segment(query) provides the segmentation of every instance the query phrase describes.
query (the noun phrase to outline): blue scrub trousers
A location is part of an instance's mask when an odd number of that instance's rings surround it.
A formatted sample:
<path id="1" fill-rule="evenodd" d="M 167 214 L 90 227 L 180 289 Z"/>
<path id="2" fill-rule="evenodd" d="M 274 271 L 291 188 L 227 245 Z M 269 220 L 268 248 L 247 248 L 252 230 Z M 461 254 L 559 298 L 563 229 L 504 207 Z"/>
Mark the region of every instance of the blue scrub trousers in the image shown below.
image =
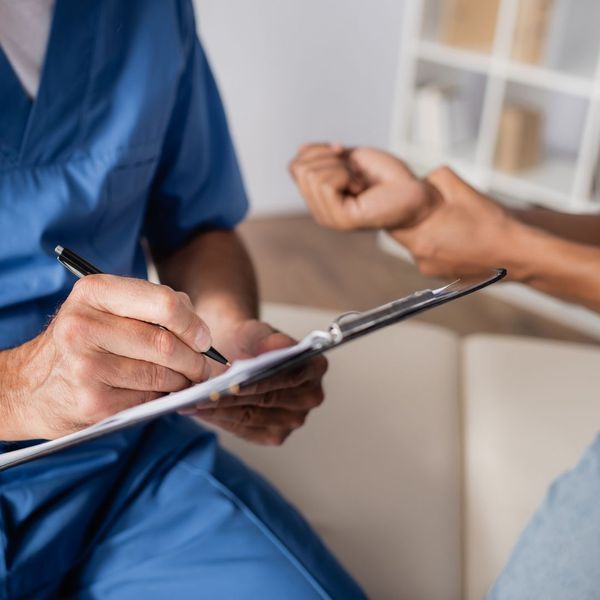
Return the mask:
<path id="1" fill-rule="evenodd" d="M 488 595 L 486 600 L 598 600 L 600 596 L 600 435 L 575 468 L 558 479 L 551 487 L 541 507 L 535 514 L 519 540 L 504 571 Z"/>
<path id="2" fill-rule="evenodd" d="M 2 527 L 1 598 L 160 599 L 252 599 L 365 598 L 364 594 L 345 572 L 297 512 L 279 496 L 269 484 L 218 445 L 215 436 L 187 417 L 171 416 L 137 428 L 115 434 L 0 473 L 0 518 Z"/>

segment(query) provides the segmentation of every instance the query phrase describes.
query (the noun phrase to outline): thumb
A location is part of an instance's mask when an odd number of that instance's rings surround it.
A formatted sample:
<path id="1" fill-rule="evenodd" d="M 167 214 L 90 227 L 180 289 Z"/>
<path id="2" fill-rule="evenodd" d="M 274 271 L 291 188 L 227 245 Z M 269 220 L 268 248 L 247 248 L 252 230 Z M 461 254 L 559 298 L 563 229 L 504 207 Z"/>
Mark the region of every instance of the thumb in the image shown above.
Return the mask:
<path id="1" fill-rule="evenodd" d="M 387 182 L 401 183 L 417 179 L 414 174 L 403 161 L 391 154 L 383 151 L 371 148 L 356 148 L 349 153 L 349 161 L 354 171 L 361 175 L 363 179 L 371 185 Z"/>
<path id="2" fill-rule="evenodd" d="M 279 332 L 268 324 L 255 320 L 244 322 L 238 334 L 238 344 L 243 354 L 249 357 L 253 357 L 270 351 L 284 348 L 294 344 L 294 340 L 288 336 Z"/>

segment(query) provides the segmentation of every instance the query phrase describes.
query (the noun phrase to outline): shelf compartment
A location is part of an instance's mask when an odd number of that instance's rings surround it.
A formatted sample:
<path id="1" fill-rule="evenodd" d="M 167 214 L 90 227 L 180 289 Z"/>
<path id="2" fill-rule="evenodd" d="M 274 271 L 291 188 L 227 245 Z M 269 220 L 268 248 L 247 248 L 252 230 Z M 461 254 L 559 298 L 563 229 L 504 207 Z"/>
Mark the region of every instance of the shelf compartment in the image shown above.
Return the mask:
<path id="1" fill-rule="evenodd" d="M 489 72 L 491 64 L 491 57 L 488 55 L 458 48 L 442 44 L 438 42 L 426 40 L 422 40 L 417 46 L 417 58 L 441 65 L 453 68 L 466 70 L 484 74 Z"/>
<path id="2" fill-rule="evenodd" d="M 494 43 L 500 5 L 503 0 L 422 0 L 421 38 L 433 42 L 439 42 L 453 48 L 485 54 L 491 53 Z"/>
<path id="3" fill-rule="evenodd" d="M 539 166 L 517 173 L 507 173 L 492 169 L 489 175 L 489 188 L 524 203 L 544 205 L 548 207 L 565 210 L 572 202 L 572 188 L 575 169 L 575 164 L 571 158 L 558 156 L 547 156 Z"/>
<path id="4" fill-rule="evenodd" d="M 521 200 L 525 196 L 538 195 L 530 200 L 542 202 L 545 197 L 552 203 L 562 203 L 563 208 L 568 209 L 573 205 L 574 184 L 580 150 L 586 122 L 590 108 L 590 100 L 569 94 L 549 92 L 527 85 L 511 82 L 506 87 L 503 105 L 522 105 L 536 109 L 542 114 L 542 129 L 540 137 L 540 165 L 517 172 L 504 172 L 497 169 L 495 164 L 489 165 L 491 173 L 491 184 Z M 501 135 L 498 131 L 497 138 Z"/>
<path id="5" fill-rule="evenodd" d="M 600 52 L 600 36 L 598 36 L 598 23 L 600 23 L 600 3 L 596 0 L 555 0 L 555 5 L 548 34 L 548 39 L 542 64 L 550 69 L 574 76 L 590 79 L 595 78 L 598 68 L 598 59 Z"/>
<path id="6" fill-rule="evenodd" d="M 474 147 L 480 128 L 486 87 L 488 79 L 484 75 L 420 60 L 416 66 L 415 80 L 416 86 L 411 105 L 408 109 L 409 121 L 406 133 L 406 141 L 414 146 L 429 146 L 430 150 L 437 154 L 444 153 L 457 145 Z"/>

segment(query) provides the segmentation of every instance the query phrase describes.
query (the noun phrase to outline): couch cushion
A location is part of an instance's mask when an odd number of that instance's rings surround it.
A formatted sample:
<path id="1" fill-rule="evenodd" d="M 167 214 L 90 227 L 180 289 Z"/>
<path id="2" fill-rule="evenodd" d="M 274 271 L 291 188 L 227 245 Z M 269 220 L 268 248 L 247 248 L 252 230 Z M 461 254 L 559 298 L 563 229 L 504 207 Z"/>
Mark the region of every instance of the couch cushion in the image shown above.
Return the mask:
<path id="1" fill-rule="evenodd" d="M 459 435 L 457 338 L 445 330 L 412 322 L 392 327 L 335 351 L 330 356 L 330 371 L 326 379 L 327 401 L 282 448 L 261 448 L 222 434 L 223 443 L 267 476 L 304 514 L 371 597 L 451 600 L 461 598 L 460 513 L 460 450 Z M 313 329 L 327 327 L 334 314 L 298 307 L 266 306 L 264 318 L 279 328 L 298 337 Z"/>
<path id="2" fill-rule="evenodd" d="M 464 395 L 465 403 L 465 542 L 467 599 L 480 600 L 503 567 L 519 534 L 542 499 L 548 486 L 559 474 L 573 466 L 600 428 L 600 349 L 572 344 L 494 336 L 476 336 L 468 339 L 463 346 Z"/>

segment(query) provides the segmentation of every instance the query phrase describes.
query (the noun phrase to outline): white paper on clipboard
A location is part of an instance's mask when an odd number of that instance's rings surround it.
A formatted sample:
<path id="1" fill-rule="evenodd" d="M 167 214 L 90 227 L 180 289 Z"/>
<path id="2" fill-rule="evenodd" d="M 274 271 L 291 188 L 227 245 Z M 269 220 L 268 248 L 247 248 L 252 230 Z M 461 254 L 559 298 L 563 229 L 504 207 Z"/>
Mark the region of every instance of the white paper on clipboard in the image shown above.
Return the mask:
<path id="1" fill-rule="evenodd" d="M 120 412 L 90 427 L 60 438 L 28 447 L 0 454 L 0 470 L 17 465 L 96 438 L 109 433 L 151 420 L 157 417 L 199 405 L 214 403 L 214 398 L 228 394 L 229 390 L 252 380 L 264 372 L 279 366 L 284 367 L 288 363 L 310 350 L 319 350 L 332 345 L 333 341 L 331 334 L 323 331 L 316 331 L 309 334 L 300 342 L 294 346 L 266 353 L 255 358 L 238 361 L 224 374 L 202 383 L 147 403 Z"/>

